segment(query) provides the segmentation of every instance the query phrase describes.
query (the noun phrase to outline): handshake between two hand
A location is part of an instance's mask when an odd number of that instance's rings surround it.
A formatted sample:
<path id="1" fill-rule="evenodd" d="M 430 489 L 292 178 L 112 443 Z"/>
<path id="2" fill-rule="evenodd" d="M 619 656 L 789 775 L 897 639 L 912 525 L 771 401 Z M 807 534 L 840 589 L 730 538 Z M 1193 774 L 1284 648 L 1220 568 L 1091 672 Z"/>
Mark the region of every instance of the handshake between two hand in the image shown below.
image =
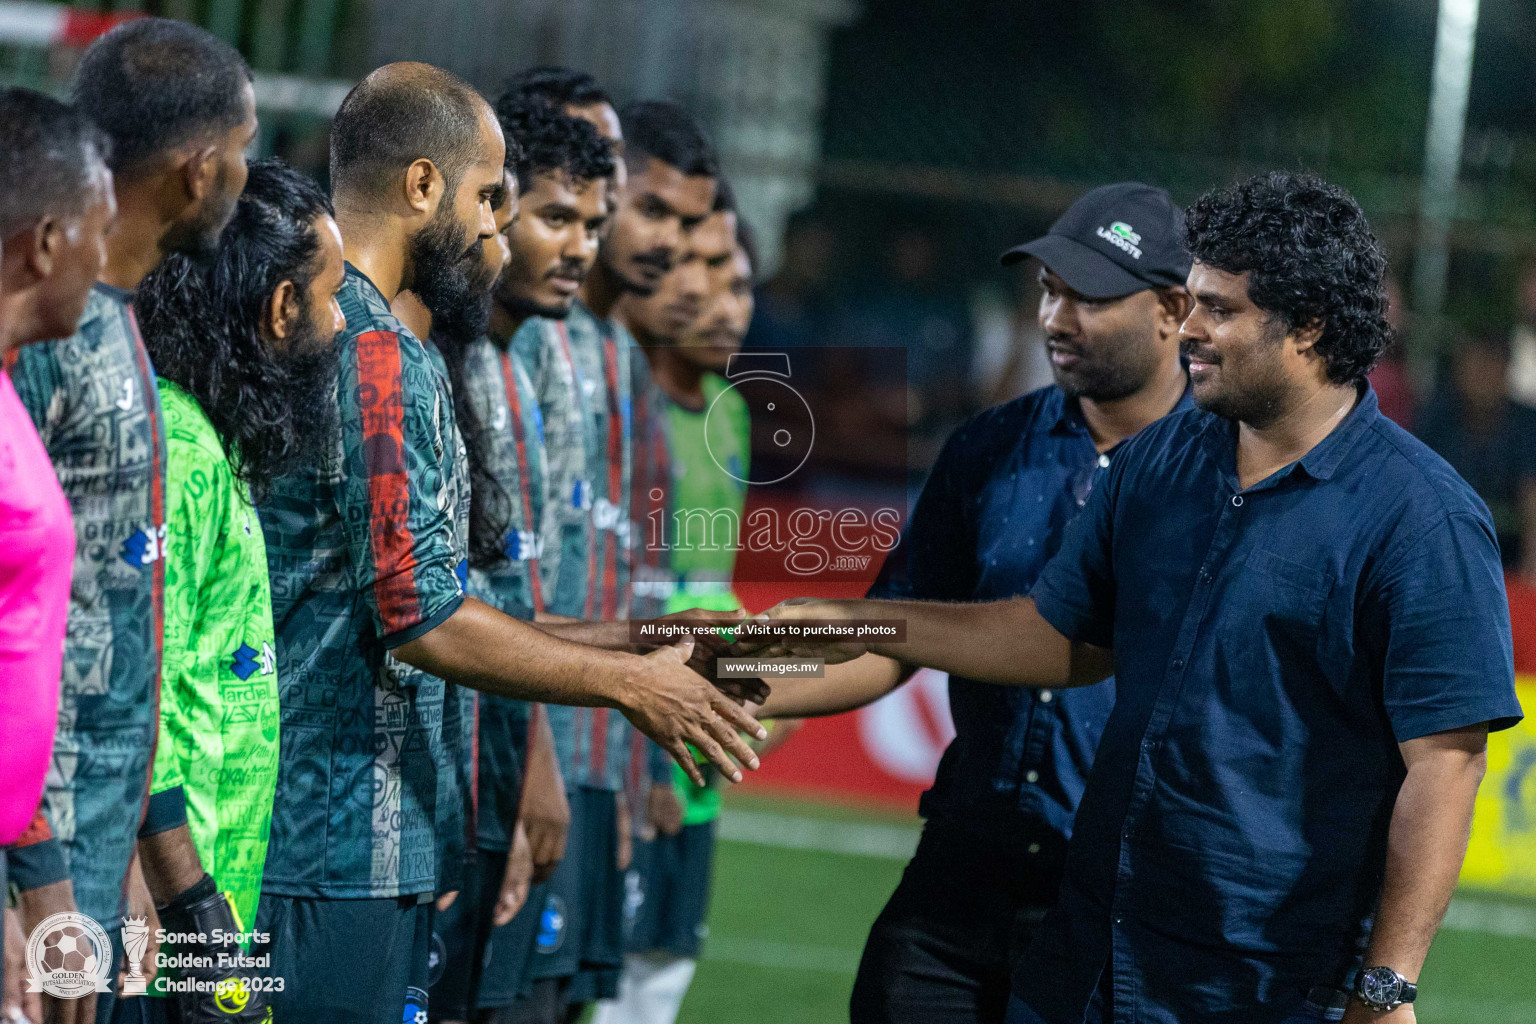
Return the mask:
<path id="1" fill-rule="evenodd" d="M 772 659 L 777 658 L 817 659 L 834 664 L 855 659 L 868 651 L 867 642 L 828 635 L 824 624 L 844 622 L 847 608 L 837 602 L 805 597 L 789 599 L 758 615 L 748 617 L 744 611 L 725 613 L 695 609 L 666 616 L 658 621 L 678 627 L 691 625 L 694 647 L 688 665 L 734 699 L 760 704 L 768 697 L 769 687 L 762 679 L 722 677 L 718 671 L 720 658 Z"/>

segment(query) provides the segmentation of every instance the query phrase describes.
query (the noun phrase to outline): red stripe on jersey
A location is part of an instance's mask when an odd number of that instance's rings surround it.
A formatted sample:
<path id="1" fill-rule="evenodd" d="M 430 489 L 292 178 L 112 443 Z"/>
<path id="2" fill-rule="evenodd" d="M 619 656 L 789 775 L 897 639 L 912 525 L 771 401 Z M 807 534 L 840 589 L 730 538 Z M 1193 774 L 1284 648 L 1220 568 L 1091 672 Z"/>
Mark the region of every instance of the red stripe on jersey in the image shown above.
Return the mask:
<path id="1" fill-rule="evenodd" d="M 520 496 L 525 524 L 530 534 L 537 538 L 540 534 L 534 515 L 531 499 L 529 462 L 527 455 L 527 444 L 523 426 L 520 397 L 517 392 L 515 369 L 509 352 L 501 351 L 501 360 L 505 394 L 509 409 L 511 425 L 514 437 L 520 489 Z M 536 553 L 528 559 L 532 602 L 535 613 L 544 612 L 544 605 L 539 569 L 539 560 Z"/>
<path id="2" fill-rule="evenodd" d="M 605 775 L 607 766 L 608 708 L 591 708 L 590 712 L 591 716 L 589 763 L 589 781 L 598 781 Z"/>
<path id="3" fill-rule="evenodd" d="M 420 622 L 419 605 L 415 579 L 415 538 L 410 527 L 410 490 L 406 462 L 403 425 L 404 403 L 399 335 L 389 331 L 370 331 L 358 336 L 356 344 L 365 469 L 368 477 L 370 534 L 374 566 L 374 596 L 385 635 L 408 628 Z"/>
<path id="4" fill-rule="evenodd" d="M 608 495 L 615 514 L 628 516 L 628 496 L 623 494 L 623 411 L 619 401 L 618 355 L 616 341 L 611 329 L 602 329 L 603 361 L 608 411 L 607 463 Z M 619 588 L 617 574 L 617 531 L 609 530 L 605 539 L 605 558 L 603 574 L 603 620 L 610 620 L 617 617 L 619 609 Z"/>
<path id="5" fill-rule="evenodd" d="M 31 821 L 12 846 L 17 848 L 28 847 L 54 838 L 54 834 L 43 810 L 39 808 Z"/>

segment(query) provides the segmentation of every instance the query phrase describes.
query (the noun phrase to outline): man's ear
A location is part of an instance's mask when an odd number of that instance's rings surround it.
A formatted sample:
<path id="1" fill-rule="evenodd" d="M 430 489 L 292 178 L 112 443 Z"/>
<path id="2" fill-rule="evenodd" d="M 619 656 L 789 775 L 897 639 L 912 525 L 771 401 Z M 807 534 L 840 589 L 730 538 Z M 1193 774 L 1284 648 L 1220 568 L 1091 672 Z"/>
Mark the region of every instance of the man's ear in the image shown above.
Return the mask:
<path id="1" fill-rule="evenodd" d="M 411 163 L 406 170 L 404 178 L 405 200 L 408 206 L 418 213 L 431 214 L 442 200 L 443 186 L 443 177 L 432 161 L 425 158 L 419 158 Z"/>
<path id="2" fill-rule="evenodd" d="M 1324 332 L 1325 326 L 1324 321 L 1317 320 L 1291 331 L 1290 335 L 1298 353 L 1304 353 L 1312 351 Z"/>
<path id="3" fill-rule="evenodd" d="M 285 343 L 294 329 L 299 312 L 296 289 L 293 280 L 283 280 L 274 290 L 269 299 L 265 313 L 263 326 L 265 331 L 274 342 Z"/>
<path id="4" fill-rule="evenodd" d="M 191 152 L 182 165 L 181 174 L 182 186 L 188 200 L 192 203 L 199 203 L 213 190 L 218 172 L 216 147 L 206 146 Z"/>
<path id="5" fill-rule="evenodd" d="M 23 267 L 31 281 L 45 280 L 52 275 L 58 258 L 67 240 L 64 227 L 54 217 L 44 217 L 28 231 L 23 232 L 6 247 L 6 253 L 10 252 L 12 245 L 22 248 Z"/>
<path id="6" fill-rule="evenodd" d="M 1172 286 L 1155 289 L 1161 313 L 1171 324 L 1171 333 L 1177 333 L 1180 327 L 1188 317 L 1193 305 L 1192 296 L 1184 286 Z"/>

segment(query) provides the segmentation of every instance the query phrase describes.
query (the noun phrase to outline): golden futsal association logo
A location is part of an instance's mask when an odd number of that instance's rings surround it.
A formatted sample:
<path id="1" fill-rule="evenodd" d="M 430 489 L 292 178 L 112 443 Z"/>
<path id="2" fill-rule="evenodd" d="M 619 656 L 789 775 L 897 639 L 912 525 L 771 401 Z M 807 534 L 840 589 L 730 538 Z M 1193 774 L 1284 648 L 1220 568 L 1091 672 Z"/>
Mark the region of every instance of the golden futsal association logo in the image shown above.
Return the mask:
<path id="1" fill-rule="evenodd" d="M 53 914 L 41 922 L 31 932 L 26 945 L 25 956 L 28 972 L 27 991 L 43 992 L 61 999 L 79 998 L 93 992 L 106 992 L 112 967 L 112 947 L 107 934 L 94 919 L 76 912 Z"/>

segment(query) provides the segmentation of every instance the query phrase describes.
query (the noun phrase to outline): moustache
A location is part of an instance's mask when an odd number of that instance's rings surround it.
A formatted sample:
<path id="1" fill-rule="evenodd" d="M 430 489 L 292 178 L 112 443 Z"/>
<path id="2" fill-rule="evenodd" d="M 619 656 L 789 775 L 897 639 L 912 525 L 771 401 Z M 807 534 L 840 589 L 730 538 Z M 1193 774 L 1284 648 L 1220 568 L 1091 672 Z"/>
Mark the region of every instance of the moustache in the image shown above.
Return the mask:
<path id="1" fill-rule="evenodd" d="M 545 274 L 545 279 L 564 278 L 579 280 L 583 280 L 587 272 L 587 266 L 583 261 L 575 260 L 565 260 Z"/>
<path id="2" fill-rule="evenodd" d="M 673 262 L 671 254 L 667 249 L 657 249 L 646 253 L 639 254 L 633 257 L 633 262 L 654 268 L 663 274 L 671 271 Z"/>
<path id="3" fill-rule="evenodd" d="M 1193 342 L 1180 342 L 1180 352 L 1186 361 L 1195 361 L 1214 365 L 1220 362 L 1219 356 L 1213 351 L 1203 351 Z"/>

